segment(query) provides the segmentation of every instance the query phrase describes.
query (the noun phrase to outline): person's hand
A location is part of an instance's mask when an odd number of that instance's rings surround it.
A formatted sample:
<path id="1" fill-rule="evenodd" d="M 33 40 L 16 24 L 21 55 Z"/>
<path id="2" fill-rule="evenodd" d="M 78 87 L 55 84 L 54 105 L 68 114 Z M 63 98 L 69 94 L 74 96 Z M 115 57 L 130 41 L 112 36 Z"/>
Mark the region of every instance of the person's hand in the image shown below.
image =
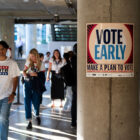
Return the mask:
<path id="1" fill-rule="evenodd" d="M 37 76 L 37 73 L 36 72 L 32 72 L 31 71 L 30 76 Z"/>
<path id="2" fill-rule="evenodd" d="M 14 94 L 10 94 L 10 96 L 8 98 L 8 104 L 13 102 L 14 100 L 15 95 Z"/>
<path id="3" fill-rule="evenodd" d="M 23 72 L 23 76 L 27 77 L 27 74 L 24 70 Z"/>
<path id="4" fill-rule="evenodd" d="M 48 76 L 46 79 L 46 81 L 49 81 L 50 80 Z"/>

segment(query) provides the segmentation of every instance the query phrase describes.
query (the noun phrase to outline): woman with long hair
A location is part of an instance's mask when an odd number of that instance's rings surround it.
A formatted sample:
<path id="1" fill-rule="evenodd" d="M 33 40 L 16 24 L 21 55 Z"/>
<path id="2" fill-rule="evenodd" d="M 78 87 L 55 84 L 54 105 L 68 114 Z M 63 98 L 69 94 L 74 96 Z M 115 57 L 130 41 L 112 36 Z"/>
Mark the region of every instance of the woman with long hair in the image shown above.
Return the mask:
<path id="1" fill-rule="evenodd" d="M 39 116 L 40 102 L 41 93 L 42 94 L 45 90 L 44 84 L 45 76 L 45 67 L 43 63 L 40 60 L 39 54 L 37 50 L 36 49 L 32 49 L 31 51 L 30 49 L 29 55 L 26 61 L 24 71 L 23 69 L 23 74 L 25 78 L 24 82 L 25 86 L 24 84 L 25 93 L 24 97 L 25 111 L 25 116 L 28 121 L 27 129 L 32 129 L 32 105 L 33 103 L 36 118 L 38 126 L 39 124 L 40 126 L 41 120 Z"/>
<path id="2" fill-rule="evenodd" d="M 53 55 L 54 56 L 50 59 L 49 63 L 49 66 L 47 74 L 47 81 L 49 80 L 49 76 L 50 72 L 52 72 L 51 83 L 51 98 L 53 102 L 51 107 L 53 107 L 51 108 L 55 107 L 54 102 L 55 99 L 59 99 L 61 100 L 61 104 L 60 107 L 63 107 L 62 100 L 64 100 L 64 82 L 61 76 L 60 71 L 61 67 L 64 65 L 64 61 L 61 57 L 60 51 L 58 49 L 54 50 Z"/>

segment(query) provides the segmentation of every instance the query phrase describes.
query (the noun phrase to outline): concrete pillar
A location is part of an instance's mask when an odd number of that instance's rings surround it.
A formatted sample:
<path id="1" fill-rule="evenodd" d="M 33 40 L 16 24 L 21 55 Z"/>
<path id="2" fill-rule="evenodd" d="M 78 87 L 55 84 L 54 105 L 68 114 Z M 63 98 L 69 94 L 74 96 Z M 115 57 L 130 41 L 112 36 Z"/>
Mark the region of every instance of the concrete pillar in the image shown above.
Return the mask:
<path id="1" fill-rule="evenodd" d="M 78 128 L 77 132 L 78 140 L 138 140 L 138 87 L 139 60 L 139 55 L 140 49 L 139 45 L 140 31 L 140 21 L 139 23 L 140 15 L 139 11 L 140 7 L 140 0 L 120 0 L 122 1 L 114 0 L 78 0 Z M 135 78 L 87 78 L 86 75 L 86 23 L 112 23 L 110 22 L 123 23 L 134 23 L 134 56 L 135 74 Z"/>
<path id="2" fill-rule="evenodd" d="M 0 17 L 0 40 L 3 40 L 7 42 L 12 49 L 12 58 L 15 58 L 15 54 L 14 39 L 14 19 L 10 17 Z"/>
<path id="3" fill-rule="evenodd" d="M 37 36 L 36 29 L 37 31 L 36 26 L 35 24 L 27 24 L 26 27 L 26 58 L 28 56 L 29 52 L 32 48 L 36 48 L 37 46 L 36 47 L 37 43 L 36 45 L 37 41 Z"/>

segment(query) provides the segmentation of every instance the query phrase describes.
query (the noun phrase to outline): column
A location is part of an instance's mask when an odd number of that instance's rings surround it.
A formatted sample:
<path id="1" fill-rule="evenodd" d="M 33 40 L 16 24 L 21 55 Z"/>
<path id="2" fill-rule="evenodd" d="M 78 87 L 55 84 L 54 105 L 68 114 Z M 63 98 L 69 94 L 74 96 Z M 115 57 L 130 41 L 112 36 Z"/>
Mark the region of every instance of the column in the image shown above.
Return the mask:
<path id="1" fill-rule="evenodd" d="M 3 40 L 7 42 L 10 47 L 11 49 L 12 47 L 12 58 L 15 58 L 15 54 L 14 39 L 14 19 L 10 17 L 0 17 L 0 40 Z"/>
<path id="2" fill-rule="evenodd" d="M 37 46 L 36 47 L 37 43 L 36 45 L 37 41 L 37 36 L 36 29 L 37 31 L 36 26 L 35 24 L 27 24 L 25 30 L 26 28 L 26 58 L 28 56 L 29 52 L 32 48 L 36 48 Z"/>
<path id="3" fill-rule="evenodd" d="M 119 1 L 115 0 L 78 0 L 78 71 L 78 123 L 77 134 L 78 140 L 138 140 L 138 127 L 139 123 L 138 116 L 138 98 L 139 100 L 138 91 L 138 78 L 140 61 L 139 55 L 140 49 L 139 45 L 140 31 L 140 11 L 139 13 L 140 5 L 140 0 L 123 0 Z M 91 78 L 86 77 L 86 23 L 134 23 L 134 57 L 135 73 L 135 77 L 129 78 Z"/>

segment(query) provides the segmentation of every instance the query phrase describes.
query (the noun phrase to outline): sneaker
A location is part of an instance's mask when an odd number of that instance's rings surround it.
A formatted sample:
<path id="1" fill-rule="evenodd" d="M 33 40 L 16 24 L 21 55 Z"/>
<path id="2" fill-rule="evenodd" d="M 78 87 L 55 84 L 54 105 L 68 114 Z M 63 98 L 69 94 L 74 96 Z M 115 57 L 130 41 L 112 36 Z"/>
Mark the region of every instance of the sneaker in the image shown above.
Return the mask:
<path id="1" fill-rule="evenodd" d="M 72 130 L 73 128 L 76 129 L 78 127 L 75 125 L 71 125 Z"/>
<path id="2" fill-rule="evenodd" d="M 77 127 L 76 123 L 72 123 L 71 126 L 71 128 L 77 128 Z"/>
<path id="3" fill-rule="evenodd" d="M 37 124 L 40 125 L 41 124 L 41 120 L 40 117 L 37 117 L 36 120 L 37 120 Z"/>
<path id="4" fill-rule="evenodd" d="M 71 110 L 69 109 L 63 109 L 63 112 L 71 112 Z"/>
<path id="5" fill-rule="evenodd" d="M 32 129 L 32 122 L 29 122 L 26 128 L 27 129 Z"/>

